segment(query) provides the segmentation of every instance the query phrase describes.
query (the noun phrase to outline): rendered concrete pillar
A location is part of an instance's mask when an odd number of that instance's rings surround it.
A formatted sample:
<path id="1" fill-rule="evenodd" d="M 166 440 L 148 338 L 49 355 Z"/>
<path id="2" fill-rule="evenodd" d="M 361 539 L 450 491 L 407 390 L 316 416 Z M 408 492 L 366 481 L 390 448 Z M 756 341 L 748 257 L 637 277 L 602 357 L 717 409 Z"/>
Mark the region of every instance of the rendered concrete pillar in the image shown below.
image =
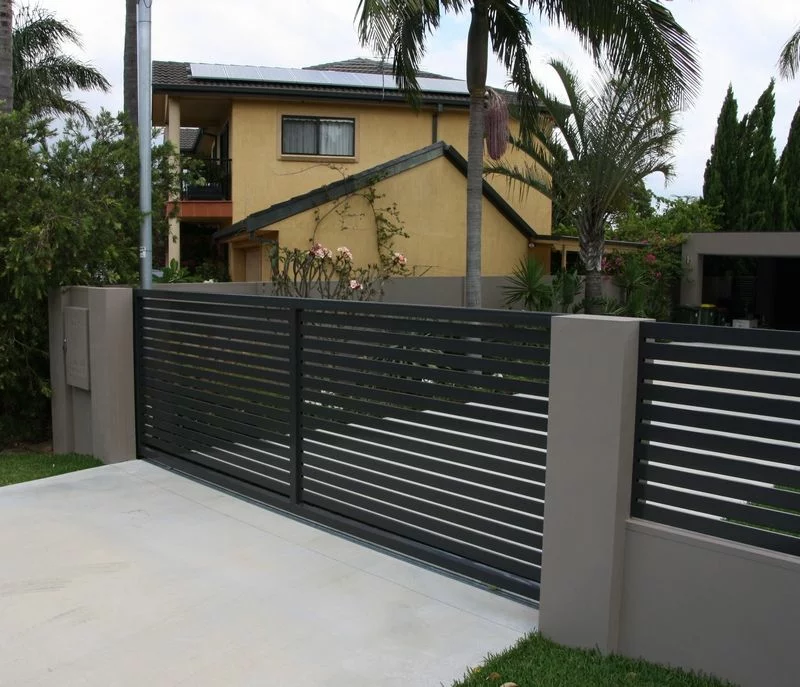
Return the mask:
<path id="1" fill-rule="evenodd" d="M 109 464 L 136 458 L 133 352 L 133 307 L 132 290 L 128 288 L 67 287 L 51 294 L 49 307 L 51 384 L 52 388 L 53 446 L 55 453 L 74 452 L 90 454 Z"/>
<path id="2" fill-rule="evenodd" d="M 618 647 L 624 556 L 625 525 L 630 509 L 636 405 L 639 319 L 572 315 L 553 318 L 551 347 L 547 469 L 540 602 L 540 631 L 558 643 L 610 652 Z"/>
<path id="3" fill-rule="evenodd" d="M 694 242 L 690 239 L 682 246 L 682 256 L 684 272 L 681 282 L 681 297 L 680 301 L 681 305 L 694 306 L 702 306 L 703 288 L 703 254 L 698 253 Z"/>
<path id="4" fill-rule="evenodd" d="M 168 100 L 168 118 L 167 137 L 179 154 L 180 152 L 181 107 L 179 99 L 171 96 Z M 174 259 L 180 264 L 180 221 L 178 217 L 171 217 L 168 221 L 167 265 Z M 175 161 L 176 167 L 180 166 L 179 156 Z M 181 198 L 171 198 L 172 201 L 177 201 Z"/>

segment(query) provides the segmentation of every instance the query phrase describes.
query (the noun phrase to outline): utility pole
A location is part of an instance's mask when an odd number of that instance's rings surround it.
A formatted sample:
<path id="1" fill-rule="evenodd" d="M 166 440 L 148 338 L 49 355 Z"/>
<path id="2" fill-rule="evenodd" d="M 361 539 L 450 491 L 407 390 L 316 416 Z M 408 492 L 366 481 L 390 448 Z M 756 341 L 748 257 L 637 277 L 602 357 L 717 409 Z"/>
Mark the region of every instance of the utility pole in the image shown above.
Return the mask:
<path id="1" fill-rule="evenodd" d="M 151 26 L 151 8 L 153 0 L 138 0 L 137 7 L 138 85 L 138 129 L 140 172 L 140 208 L 141 216 L 139 254 L 140 266 L 140 288 L 148 289 L 152 287 L 152 165 L 151 157 L 152 105 Z"/>

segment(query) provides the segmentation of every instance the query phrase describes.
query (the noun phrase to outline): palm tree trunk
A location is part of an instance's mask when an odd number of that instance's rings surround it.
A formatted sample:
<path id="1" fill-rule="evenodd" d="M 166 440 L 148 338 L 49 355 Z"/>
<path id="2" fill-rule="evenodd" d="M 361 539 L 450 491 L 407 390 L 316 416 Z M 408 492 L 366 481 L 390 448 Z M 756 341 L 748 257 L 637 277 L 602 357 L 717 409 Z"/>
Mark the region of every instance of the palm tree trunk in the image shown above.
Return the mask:
<path id="1" fill-rule="evenodd" d="M 13 73 L 12 50 L 12 25 L 13 21 L 12 10 L 12 0 L 0 0 L 0 111 L 12 112 L 13 108 Z"/>
<path id="2" fill-rule="evenodd" d="M 125 27 L 123 71 L 124 111 L 135 131 L 137 129 L 138 105 L 137 34 L 137 0 L 125 0 Z"/>
<path id="3" fill-rule="evenodd" d="M 483 190 L 483 145 L 485 121 L 485 99 L 489 36 L 488 11 L 485 0 L 474 0 L 467 49 L 467 83 L 470 94 L 468 141 L 467 205 L 466 212 L 466 258 L 465 307 L 481 307 L 481 237 Z"/>
<path id="4" fill-rule="evenodd" d="M 604 250 L 604 240 L 600 229 L 599 236 L 594 232 L 588 236 L 582 233 L 580 239 L 580 257 L 586 271 L 585 284 L 585 313 L 590 314 L 602 314 L 602 262 Z"/>

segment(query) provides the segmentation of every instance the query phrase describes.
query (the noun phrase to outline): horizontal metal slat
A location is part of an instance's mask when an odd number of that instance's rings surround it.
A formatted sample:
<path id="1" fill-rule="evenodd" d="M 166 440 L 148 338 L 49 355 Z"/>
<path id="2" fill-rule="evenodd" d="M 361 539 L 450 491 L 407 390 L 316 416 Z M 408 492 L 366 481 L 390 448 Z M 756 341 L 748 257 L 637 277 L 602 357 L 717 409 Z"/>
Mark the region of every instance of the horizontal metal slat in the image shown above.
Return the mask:
<path id="1" fill-rule="evenodd" d="M 175 323 L 176 330 L 149 327 L 142 332 L 142 339 L 147 340 L 157 340 L 182 344 L 188 348 L 193 346 L 205 349 L 220 349 L 233 352 L 250 354 L 278 361 L 287 361 L 289 356 L 289 341 L 287 336 L 282 342 L 278 337 L 274 337 L 264 334 L 259 334 L 257 339 L 239 339 L 234 331 L 229 335 L 220 333 L 214 330 L 207 330 L 203 332 L 194 332 L 185 330 L 187 325 Z"/>
<path id="2" fill-rule="evenodd" d="M 343 462 L 362 464 L 375 470 L 412 481 L 422 481 L 432 487 L 497 504 L 521 513 L 529 513 L 535 516 L 543 516 L 544 485 L 525 485 L 525 495 L 521 494 L 517 483 L 513 484 L 513 490 L 499 491 L 491 474 L 486 478 L 484 473 L 460 469 L 423 455 L 407 453 L 389 443 L 376 444 L 383 436 L 351 427 L 348 436 L 341 433 L 342 426 L 338 423 L 314 419 L 314 429 L 307 428 L 302 442 L 313 444 L 315 452 Z"/>
<path id="3" fill-rule="evenodd" d="M 707 412 L 702 409 L 682 409 L 646 403 L 640 405 L 641 419 L 698 428 L 708 431 L 719 431 L 788 442 L 800 443 L 800 424 L 792 424 L 739 416 Z"/>
<path id="4" fill-rule="evenodd" d="M 257 473 L 228 462 L 227 456 L 220 452 L 218 459 L 213 458 L 214 451 L 195 452 L 184 443 L 177 443 L 170 441 L 168 436 L 148 437 L 145 443 L 145 448 L 155 449 L 189 462 L 198 464 L 222 474 L 226 474 L 241 480 L 281 494 L 289 494 L 289 484 L 268 474 Z"/>
<path id="5" fill-rule="evenodd" d="M 636 476 L 640 482 L 658 483 L 724 497 L 744 500 L 765 507 L 794 510 L 800 514 L 800 493 L 729 480 L 726 475 L 706 476 L 643 463 L 637 465 Z M 798 517 L 798 526 L 800 529 L 800 517 Z"/>
<path id="6" fill-rule="evenodd" d="M 679 447 L 686 447 L 698 450 L 703 450 L 756 459 L 768 462 L 785 463 L 792 465 L 800 465 L 800 448 L 771 443 L 765 443 L 743 438 L 738 438 L 652 425 L 644 423 L 639 426 L 639 435 L 641 439 L 663 443 Z"/>
<path id="7" fill-rule="evenodd" d="M 303 346 L 302 357 L 304 361 L 325 363 L 334 358 L 339 367 L 359 367 L 367 362 L 377 363 L 388 369 L 421 369 L 429 371 L 431 376 L 438 373 L 440 379 L 466 385 L 475 384 L 475 380 L 469 380 L 479 372 L 494 374 L 514 375 L 543 384 L 549 382 L 549 367 L 544 364 L 516 362 L 471 356 L 461 356 L 430 353 L 426 351 L 405 349 L 384 349 L 406 361 L 419 363 L 415 365 L 385 361 L 383 355 L 373 347 L 347 343 L 346 345 L 336 347 L 336 342 L 330 342 L 332 355 L 319 350 L 327 348 L 322 341 L 312 344 L 316 350 Z"/>
<path id="8" fill-rule="evenodd" d="M 304 323 L 301 330 L 303 338 L 308 342 L 316 339 L 324 341 L 336 341 L 340 343 L 358 343 L 376 345 L 382 347 L 404 347 L 421 350 L 431 350 L 455 354 L 473 354 L 493 358 L 502 358 L 514 360 L 530 360 L 549 361 L 549 341 L 538 343 L 504 342 L 500 343 L 485 339 L 436 337 L 429 334 L 413 333 L 367 329 L 359 329 L 354 334 L 352 330 L 341 330 L 337 327 Z"/>
<path id="9" fill-rule="evenodd" d="M 142 354 L 156 356 L 169 355 L 171 359 L 180 361 L 187 365 L 204 369 L 209 365 L 215 366 L 224 366 L 233 373 L 248 376 L 259 376 L 273 381 L 289 383 L 288 361 L 251 355 L 228 350 L 214 349 L 202 349 L 195 347 L 189 347 L 182 344 L 152 339 L 146 339 L 143 343 Z"/>
<path id="10" fill-rule="evenodd" d="M 796 355 L 784 353 L 727 348 L 678 344 L 645 342 L 640 349 L 640 355 L 646 359 L 683 362 L 706 365 L 740 368 L 748 370 L 757 370 L 792 373 L 800 373 L 800 354 Z"/>
<path id="11" fill-rule="evenodd" d="M 763 393 L 800 398 L 800 378 L 715 370 L 704 368 L 675 366 L 650 363 L 646 362 L 640 365 L 640 376 L 648 380 L 656 380 L 664 382 L 673 382 L 725 389 Z"/>
<path id="12" fill-rule="evenodd" d="M 530 450 L 527 445 L 507 445 L 483 441 L 476 435 L 463 435 L 437 430 L 435 425 L 410 424 L 392 420 L 403 420 L 398 416 L 388 416 L 384 418 L 367 418 L 355 411 L 349 411 L 343 408 L 312 406 L 304 410 L 303 426 L 313 426 L 312 418 L 319 417 L 341 422 L 343 426 L 342 431 L 347 432 L 352 424 L 384 430 L 395 442 L 403 440 L 408 449 L 443 459 L 475 466 L 524 479 L 536 480 L 541 477 L 541 468 L 544 463 L 544 452 Z M 471 451 L 480 452 L 485 455 L 479 455 Z"/>
<path id="13" fill-rule="evenodd" d="M 385 504 L 381 504 L 323 483 L 314 482 L 307 485 L 304 491 L 304 501 L 389 531 L 446 551 L 521 577 L 536 580 L 540 575 L 541 554 L 532 550 L 527 555 L 528 561 L 513 560 L 473 545 L 462 539 L 449 539 L 451 535 L 463 536 L 462 530 L 402 510 Z"/>
<path id="14" fill-rule="evenodd" d="M 288 381 L 277 381 L 267 378 L 249 374 L 244 376 L 238 368 L 231 372 L 223 363 L 214 363 L 213 367 L 197 367 L 191 364 L 186 364 L 183 357 L 167 353 L 144 350 L 142 354 L 142 366 L 145 371 L 153 371 L 163 369 L 182 376 L 187 379 L 214 381 L 221 385 L 226 386 L 234 393 L 241 389 L 248 389 L 259 393 L 263 396 L 288 394 Z"/>
<path id="15" fill-rule="evenodd" d="M 314 418 L 304 420 L 304 431 L 320 429 L 326 430 L 344 438 L 360 439 L 375 444 L 376 454 L 383 445 L 398 451 L 398 459 L 416 467 L 448 475 L 466 482 L 472 482 L 531 498 L 544 499 L 544 470 L 530 470 L 531 474 L 538 473 L 536 478 L 528 481 L 511 478 L 504 461 L 496 461 L 445 446 L 435 446 L 415 441 L 397 431 L 397 425 L 373 425 L 379 429 L 386 428 L 383 433 L 374 430 L 371 423 L 363 423 L 356 427 L 335 422 L 342 413 L 331 412 L 320 419 Z M 337 445 L 346 446 L 344 440 L 339 440 Z"/>
<path id="16" fill-rule="evenodd" d="M 640 400 L 651 400 L 698 407 L 708 409 L 715 409 L 759 415 L 771 416 L 777 418 L 794 419 L 800 416 L 800 403 L 793 400 L 787 400 L 764 398 L 747 394 L 737 394 L 727 393 L 723 390 L 691 389 L 683 388 L 665 384 L 643 384 L 639 386 Z"/>
<path id="17" fill-rule="evenodd" d="M 466 323 L 456 323 L 440 319 L 425 320 L 412 318 L 400 318 L 361 316 L 345 319 L 334 314 L 312 312 L 307 310 L 302 313 L 302 321 L 309 324 L 326 325 L 340 329 L 342 335 L 352 333 L 352 339 L 358 340 L 361 330 L 374 330 L 388 332 L 416 332 L 422 334 L 428 333 L 461 338 L 488 339 L 494 342 L 525 343 L 536 343 L 549 344 L 550 338 L 549 329 L 527 329 L 511 323 L 504 327 L 493 324 L 484 324 L 480 319 L 480 315 L 475 315 L 474 320 Z M 474 317 L 470 312 L 469 317 Z"/>
<path id="18" fill-rule="evenodd" d="M 303 367 L 303 387 L 324 390 L 330 379 L 346 383 L 408 394 L 411 399 L 424 396 L 459 402 L 485 405 L 489 408 L 482 408 L 488 415 L 516 411 L 544 415 L 548 412 L 547 389 L 542 390 L 545 395 L 532 398 L 520 395 L 498 394 L 443 384 L 437 384 L 433 374 L 431 383 L 425 382 L 429 374 L 422 368 L 398 366 L 399 374 L 386 374 L 384 366 L 373 361 L 364 361 L 360 369 L 342 369 L 335 363 L 322 364 L 306 362 Z M 545 385 L 531 384 L 531 396 L 540 392 L 540 387 Z"/>
<path id="19" fill-rule="evenodd" d="M 800 534 L 800 515 L 792 514 L 754 506 L 715 499 L 708 496 L 678 491 L 650 483 L 640 482 L 634 486 L 635 498 L 649 502 L 657 503 L 740 522 L 756 527 L 767 528 Z"/>
<path id="20" fill-rule="evenodd" d="M 263 301 L 255 299 L 247 303 L 239 302 L 233 302 L 229 299 L 210 294 L 204 298 L 188 298 L 189 294 L 182 293 L 180 297 L 167 299 L 147 298 L 143 300 L 143 312 L 156 311 L 169 312 L 176 316 L 186 313 L 208 313 L 280 323 L 288 323 L 290 308 L 271 307 Z"/>
<path id="21" fill-rule="evenodd" d="M 703 534 L 793 555 L 800 556 L 800 539 L 774 532 L 749 527 L 730 522 L 711 519 L 677 511 L 661 508 L 654 504 L 639 503 L 635 505 L 633 515 L 639 518 Z"/>
<path id="22" fill-rule="evenodd" d="M 428 521 L 428 529 L 440 533 L 458 533 L 458 538 L 482 549 L 490 555 L 495 553 L 525 560 L 537 550 L 541 551 L 541 535 L 532 531 L 522 532 L 505 526 L 501 523 L 484 520 L 467 513 L 450 509 L 437 502 L 416 498 L 410 493 L 399 493 L 373 482 L 357 481 L 341 473 L 331 473 L 316 465 L 310 465 L 304 475 L 304 488 L 315 489 L 317 484 L 333 487 L 356 496 L 375 500 L 379 513 L 385 507 L 398 514 L 398 509 L 405 509 L 416 522 Z M 342 498 L 347 502 L 351 498 Z"/>
<path id="23" fill-rule="evenodd" d="M 281 409 L 271 406 L 253 403 L 241 398 L 232 398 L 216 392 L 213 384 L 207 384 L 195 382 L 164 372 L 158 372 L 156 377 L 149 373 L 143 376 L 142 388 L 146 394 L 150 390 L 192 399 L 202 403 L 246 416 L 249 423 L 257 423 L 265 427 L 272 427 L 279 428 L 288 427 L 288 404 L 286 409 Z"/>
<path id="24" fill-rule="evenodd" d="M 170 322 L 178 324 L 185 323 L 205 326 L 222 335 L 232 331 L 243 333 L 243 339 L 245 334 L 257 333 L 267 335 L 289 335 L 288 324 L 275 320 L 269 320 L 262 318 L 251 318 L 227 314 L 217 314 L 206 311 L 199 312 L 162 310 L 149 308 L 145 308 L 142 323 L 143 329 L 154 328 L 160 328 L 163 323 Z"/>
<path id="25" fill-rule="evenodd" d="M 278 442 L 248 439 L 217 425 L 207 424 L 189 417 L 176 414 L 153 404 L 153 410 L 145 413 L 144 422 L 152 428 L 152 433 L 146 425 L 145 432 L 155 435 L 160 431 L 168 432 L 176 437 L 183 437 L 188 441 L 193 442 L 193 448 L 198 450 L 218 448 L 239 456 L 245 461 L 241 463 L 242 467 L 258 471 L 259 467 L 272 471 L 277 470 L 283 472 L 289 471 L 289 447 Z"/>
<path id="26" fill-rule="evenodd" d="M 792 488 L 800 489 L 800 471 L 785 468 L 763 465 L 750 461 L 738 460 L 668 448 L 645 443 L 639 443 L 636 448 L 636 456 L 638 460 L 644 460 L 701 471 L 726 475 L 732 477 L 775 484 Z"/>
<path id="27" fill-rule="evenodd" d="M 367 459 L 360 459 L 358 455 L 349 454 L 328 445 L 314 443 L 317 439 L 306 438 L 303 442 L 304 457 L 303 461 L 304 467 L 316 467 L 335 472 L 351 479 L 361 480 L 413 495 L 507 525 L 527 531 L 541 533 L 542 520 L 535 518 L 531 508 L 524 511 L 514 511 L 499 507 L 494 501 L 470 498 L 462 491 L 455 491 L 462 483 L 451 481 L 448 491 L 438 488 L 428 480 L 429 475 L 409 470 L 402 471 L 402 467 Z M 406 475 L 399 478 L 398 473 Z"/>
<path id="28" fill-rule="evenodd" d="M 240 408 L 253 415 L 262 416 L 269 420 L 281 423 L 288 422 L 288 398 L 280 395 L 275 391 L 271 394 L 265 393 L 264 384 L 260 385 L 257 392 L 233 387 L 227 383 L 214 381 L 210 376 L 202 378 L 181 375 L 181 368 L 149 360 L 139 377 L 144 380 L 144 387 L 159 388 L 157 384 L 171 388 L 177 393 L 184 394 L 213 403 L 236 409 Z M 225 375 L 214 375 L 215 379 Z M 284 391 L 279 386 L 275 388 Z"/>
<path id="29" fill-rule="evenodd" d="M 658 322 L 643 322 L 640 326 L 640 335 L 645 339 L 658 339 L 672 341 L 728 345 L 761 348 L 771 348 L 789 350 L 800 350 L 800 332 L 757 329 L 736 329 L 724 327 Z"/>
<path id="30" fill-rule="evenodd" d="M 150 388 L 144 390 L 144 398 L 149 404 L 172 409 L 177 413 L 191 414 L 196 413 L 199 420 L 207 417 L 209 424 L 222 423 L 227 429 L 239 432 L 245 437 L 268 440 L 283 441 L 285 436 L 289 433 L 289 423 L 282 423 L 266 422 L 262 419 L 240 412 L 193 399 L 187 396 L 157 389 Z"/>
<path id="31" fill-rule="evenodd" d="M 542 434 L 533 434 L 528 430 L 547 431 L 547 418 L 517 414 L 502 414 L 502 426 L 485 424 L 487 420 L 498 424 L 499 413 L 483 407 L 458 404 L 424 396 L 412 396 L 408 399 L 405 394 L 362 386 L 357 386 L 329 381 L 322 385 L 326 390 L 303 388 L 303 398 L 306 402 L 345 407 L 374 416 L 384 417 L 389 416 L 495 440 L 518 443 L 546 448 L 546 437 Z"/>

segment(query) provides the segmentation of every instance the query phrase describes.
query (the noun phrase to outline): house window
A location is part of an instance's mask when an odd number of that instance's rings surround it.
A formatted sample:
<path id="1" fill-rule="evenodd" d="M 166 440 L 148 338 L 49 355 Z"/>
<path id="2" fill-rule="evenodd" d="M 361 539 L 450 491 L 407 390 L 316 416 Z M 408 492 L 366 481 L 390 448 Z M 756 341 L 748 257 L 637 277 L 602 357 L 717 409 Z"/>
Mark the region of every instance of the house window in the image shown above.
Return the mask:
<path id="1" fill-rule="evenodd" d="M 309 155 L 355 157 L 355 120 L 351 118 L 326 118 L 316 117 L 282 116 L 282 154 L 289 155 Z"/>

